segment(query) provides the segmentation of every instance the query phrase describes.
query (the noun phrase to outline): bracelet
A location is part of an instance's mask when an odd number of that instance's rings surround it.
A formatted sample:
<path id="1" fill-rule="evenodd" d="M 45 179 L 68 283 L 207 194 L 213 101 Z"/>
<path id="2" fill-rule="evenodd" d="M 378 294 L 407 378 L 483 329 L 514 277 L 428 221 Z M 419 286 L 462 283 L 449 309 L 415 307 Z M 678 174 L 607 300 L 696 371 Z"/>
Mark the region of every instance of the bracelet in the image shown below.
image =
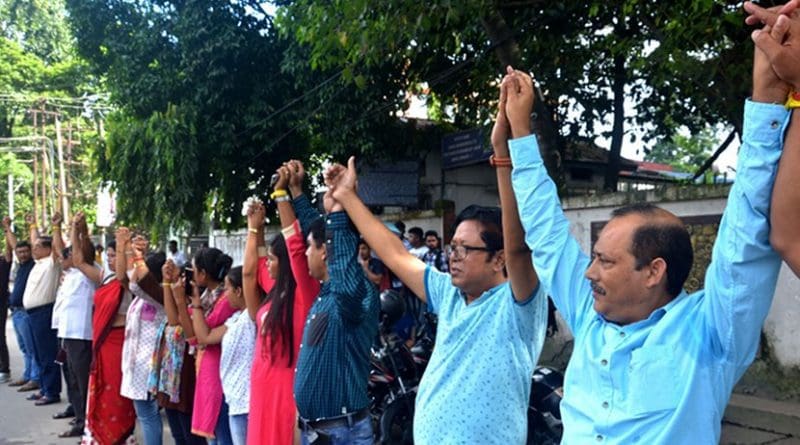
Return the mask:
<path id="1" fill-rule="evenodd" d="M 253 233 L 256 234 L 260 233 L 260 230 L 256 228 L 250 227 L 248 227 L 248 229 L 249 233 Z"/>
<path id="2" fill-rule="evenodd" d="M 140 260 L 141 261 L 134 261 L 133 265 L 137 268 L 144 266 L 146 267 L 146 266 L 145 262 Z"/>
<path id="3" fill-rule="evenodd" d="M 200 305 L 191 304 L 191 307 L 194 309 L 201 309 L 202 311 L 203 307 L 204 306 Z"/>
<path id="4" fill-rule="evenodd" d="M 292 199 L 288 196 L 279 196 L 281 197 L 274 198 L 273 201 L 277 203 L 282 202 L 287 202 L 291 200 Z"/>
<path id="5" fill-rule="evenodd" d="M 30 225 L 29 223 L 29 228 L 31 229 L 35 229 L 37 228 L 37 224 L 35 223 L 31 223 Z"/>
<path id="6" fill-rule="evenodd" d="M 489 161 L 490 165 L 495 168 L 500 167 L 512 167 L 512 161 L 510 157 L 496 157 L 494 154 L 490 156 Z"/>
<path id="7" fill-rule="evenodd" d="M 793 109 L 800 108 L 800 92 L 796 91 L 793 91 L 789 93 L 785 106 L 788 109 Z"/>
<path id="8" fill-rule="evenodd" d="M 288 196 L 288 194 L 287 190 L 283 189 L 276 189 L 270 194 L 270 198 L 274 200 L 275 198 Z"/>
<path id="9" fill-rule="evenodd" d="M 172 283 L 166 281 L 161 283 L 162 287 L 165 288 L 170 287 L 171 289 Z"/>

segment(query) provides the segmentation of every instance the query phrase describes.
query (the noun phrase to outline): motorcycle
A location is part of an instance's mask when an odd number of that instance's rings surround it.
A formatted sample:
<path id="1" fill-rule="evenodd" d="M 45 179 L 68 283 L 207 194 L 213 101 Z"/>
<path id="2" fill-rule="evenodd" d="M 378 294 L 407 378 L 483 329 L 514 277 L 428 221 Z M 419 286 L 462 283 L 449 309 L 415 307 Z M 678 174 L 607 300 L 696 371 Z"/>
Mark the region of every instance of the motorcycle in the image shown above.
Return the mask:
<path id="1" fill-rule="evenodd" d="M 371 352 L 371 370 L 368 385 L 371 412 L 375 428 L 377 444 L 413 444 L 413 420 L 415 401 L 418 385 L 433 349 L 433 335 L 431 331 L 435 325 L 435 315 L 426 314 L 426 320 L 417 330 L 415 343 L 410 347 L 392 331 L 392 327 L 405 313 L 406 308 L 403 298 L 396 291 L 386 290 L 381 295 L 381 314 L 378 339 Z"/>
<path id="2" fill-rule="evenodd" d="M 563 432 L 560 409 L 560 403 L 563 397 L 563 389 L 564 378 L 563 374 L 554 368 L 543 366 L 537 366 L 533 374 L 528 413 L 528 432 L 527 445 L 556 445 L 560 443 Z"/>

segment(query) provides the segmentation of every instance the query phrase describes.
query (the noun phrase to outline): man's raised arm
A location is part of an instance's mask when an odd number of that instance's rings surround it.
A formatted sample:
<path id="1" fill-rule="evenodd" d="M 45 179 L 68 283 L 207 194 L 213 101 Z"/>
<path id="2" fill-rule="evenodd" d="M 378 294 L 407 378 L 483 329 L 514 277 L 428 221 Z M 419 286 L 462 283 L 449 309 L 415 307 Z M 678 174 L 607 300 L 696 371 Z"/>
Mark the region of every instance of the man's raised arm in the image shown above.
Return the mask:
<path id="1" fill-rule="evenodd" d="M 507 93 L 508 88 L 516 88 L 517 80 L 514 76 L 514 72 L 510 71 L 502 83 L 497 115 L 491 137 L 494 154 L 495 165 L 500 203 L 502 211 L 502 227 L 505 262 L 514 299 L 520 302 L 527 301 L 540 284 L 532 263 L 531 251 L 525 243 L 525 236 L 518 212 L 516 199 L 513 192 L 511 178 L 511 169 L 508 142 L 511 132 L 505 110 Z"/>
<path id="2" fill-rule="evenodd" d="M 405 248 L 399 238 L 386 228 L 384 224 L 372 214 L 356 193 L 356 181 L 357 177 L 354 156 L 348 160 L 348 166 L 336 177 L 332 190 L 333 198 L 341 204 L 367 244 L 373 248 L 378 256 L 389 269 L 416 295 L 423 301 L 426 301 L 424 278 L 426 264 L 409 253 Z"/>
<path id="3" fill-rule="evenodd" d="M 592 303 L 590 282 L 583 275 L 589 264 L 589 259 L 569 232 L 569 222 L 562 211 L 555 185 L 548 175 L 543 163 L 535 136 L 531 135 L 530 118 L 534 97 L 532 79 L 524 73 L 515 72 L 518 79 L 514 89 L 508 90 L 506 110 L 513 138 L 509 143 L 513 167 L 512 183 L 525 236 L 526 243 L 533 253 L 533 262 L 537 276 L 573 332 L 577 331 Z"/>
<path id="4" fill-rule="evenodd" d="M 774 44 L 780 44 L 788 28 L 772 27 L 773 22 L 752 36 L 756 43 L 753 66 L 753 96 L 746 103 L 741 147 L 739 153 L 735 183 L 731 189 L 712 254 L 712 261 L 705 274 L 705 301 L 708 327 L 715 336 L 722 351 L 730 361 L 744 365 L 752 361 L 757 349 L 762 325 L 767 315 L 775 290 L 780 264 L 780 258 L 769 243 L 770 231 L 769 213 L 771 197 L 783 143 L 783 136 L 791 114 L 782 104 L 785 100 L 788 88 L 770 65 L 770 59 L 761 48 L 764 44 L 763 38 L 773 33 Z M 800 74 L 800 63 L 790 68 Z M 794 46 L 796 53 L 800 46 Z"/>

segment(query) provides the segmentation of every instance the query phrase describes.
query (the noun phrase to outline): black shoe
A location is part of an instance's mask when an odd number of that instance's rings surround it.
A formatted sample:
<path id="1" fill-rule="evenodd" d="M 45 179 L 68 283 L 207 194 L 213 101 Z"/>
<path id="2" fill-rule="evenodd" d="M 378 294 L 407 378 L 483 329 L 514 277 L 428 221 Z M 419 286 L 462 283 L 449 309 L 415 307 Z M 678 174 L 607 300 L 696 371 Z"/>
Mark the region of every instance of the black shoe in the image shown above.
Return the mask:
<path id="1" fill-rule="evenodd" d="M 74 410 L 69 409 L 65 409 L 64 411 L 53 414 L 52 418 L 55 419 L 63 419 L 76 417 L 75 416 Z"/>

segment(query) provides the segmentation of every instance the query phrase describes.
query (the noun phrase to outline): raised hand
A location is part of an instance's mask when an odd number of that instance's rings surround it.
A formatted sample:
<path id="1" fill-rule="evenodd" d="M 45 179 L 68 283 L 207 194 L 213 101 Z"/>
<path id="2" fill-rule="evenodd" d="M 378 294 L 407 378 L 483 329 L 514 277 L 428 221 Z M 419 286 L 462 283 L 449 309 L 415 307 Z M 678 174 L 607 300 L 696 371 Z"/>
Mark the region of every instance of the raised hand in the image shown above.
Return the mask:
<path id="1" fill-rule="evenodd" d="M 178 273 L 177 272 L 177 268 L 171 259 L 166 261 L 162 267 L 162 277 L 165 282 L 173 283 L 176 281 Z"/>
<path id="2" fill-rule="evenodd" d="M 61 213 L 59 212 L 54 212 L 51 218 L 51 222 L 53 227 L 60 227 L 63 222 L 63 217 Z"/>
<path id="3" fill-rule="evenodd" d="M 131 232 L 127 227 L 121 226 L 116 231 L 115 238 L 116 236 L 117 249 L 118 253 L 120 251 L 125 252 L 126 249 L 131 240 Z"/>
<path id="4" fill-rule="evenodd" d="M 346 168 L 340 164 L 336 164 L 332 166 L 326 171 L 325 182 L 328 187 L 332 192 L 332 198 L 337 201 L 342 201 L 349 194 L 355 194 L 357 189 L 357 175 L 355 163 L 355 157 L 351 156 L 348 161 L 348 164 Z"/>
<path id="5" fill-rule="evenodd" d="M 786 90 L 783 99 L 785 99 L 789 89 L 800 90 L 800 15 L 794 13 L 792 18 L 786 15 L 780 15 L 776 20 L 774 25 L 754 32 L 752 37 L 758 51 L 763 52 L 765 58 L 769 61 L 771 69 L 776 77 L 786 85 Z M 754 97 L 757 83 L 756 75 L 762 74 L 765 70 L 754 72 Z M 773 80 L 767 77 L 766 81 Z M 766 80 L 760 79 L 762 83 Z"/>
<path id="6" fill-rule="evenodd" d="M 247 219 L 248 227 L 259 230 L 263 227 L 265 219 L 265 214 L 266 212 L 263 203 L 256 201 L 251 203 L 249 208 L 247 212 Z"/>
<path id="7" fill-rule="evenodd" d="M 8 216 L 4 216 L 2 220 L 2 224 L 3 226 L 6 230 L 10 230 L 10 228 L 12 221 L 10 217 Z"/>
<path id="8" fill-rule="evenodd" d="M 132 246 L 135 252 L 137 257 L 144 257 L 148 250 L 149 244 L 148 240 L 140 235 L 135 236 L 132 241 Z"/>
<path id="9" fill-rule="evenodd" d="M 292 159 L 286 164 L 290 172 L 290 178 L 288 187 L 291 194 L 295 198 L 303 193 L 303 183 L 305 179 L 305 172 L 304 167 L 301 161 Z"/>
<path id="10" fill-rule="evenodd" d="M 25 215 L 25 222 L 29 225 L 35 224 L 35 218 L 33 214 L 29 213 Z"/>
<path id="11" fill-rule="evenodd" d="M 290 176 L 289 169 L 287 166 L 287 163 L 285 163 L 275 171 L 278 176 L 278 178 L 273 187 L 273 191 L 280 190 L 286 190 L 288 185 Z"/>
<path id="12" fill-rule="evenodd" d="M 523 137 L 529 135 L 531 131 L 530 117 L 534 101 L 534 93 L 532 80 L 530 76 L 518 70 L 514 70 L 511 66 L 507 66 L 507 75 L 511 78 L 507 81 L 506 112 L 513 138 Z"/>
<path id="13" fill-rule="evenodd" d="M 507 74 L 500 85 L 500 96 L 498 106 L 498 110 L 491 135 L 491 141 L 495 154 L 499 157 L 507 157 L 509 153 L 508 146 L 508 141 L 510 134 L 510 128 L 505 109 L 507 100 L 507 91 L 513 79 Z"/>

